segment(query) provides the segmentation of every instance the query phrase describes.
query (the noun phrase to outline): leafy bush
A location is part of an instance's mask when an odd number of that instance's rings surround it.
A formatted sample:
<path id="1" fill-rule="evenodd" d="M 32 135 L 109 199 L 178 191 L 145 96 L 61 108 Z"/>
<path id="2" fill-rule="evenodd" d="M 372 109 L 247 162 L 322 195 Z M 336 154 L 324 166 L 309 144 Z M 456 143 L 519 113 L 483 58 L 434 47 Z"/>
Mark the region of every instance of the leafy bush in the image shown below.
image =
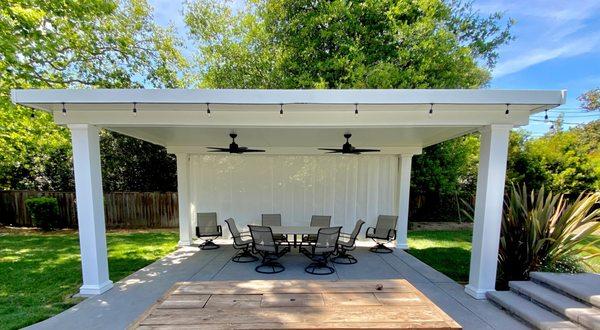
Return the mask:
<path id="1" fill-rule="evenodd" d="M 529 192 L 524 184 L 521 188 L 513 186 L 506 198 L 503 215 L 498 259 L 499 265 L 498 288 L 502 289 L 507 287 L 508 282 L 514 280 L 525 280 L 529 278 L 529 273 L 533 271 L 546 270 L 572 272 L 577 272 L 582 270 L 581 266 L 586 260 L 598 256 L 593 254 L 585 257 L 578 255 L 591 245 L 596 244 L 598 240 L 582 246 L 583 241 L 600 228 L 600 209 L 598 205 L 600 198 L 600 192 L 580 194 L 578 198 L 571 202 L 563 194 L 555 195 L 551 192 L 546 192 L 543 188 Z"/>
<path id="2" fill-rule="evenodd" d="M 44 231 L 52 230 L 58 228 L 60 217 L 57 199 L 52 197 L 38 197 L 34 198 L 26 199 L 26 206 L 34 225 Z"/>

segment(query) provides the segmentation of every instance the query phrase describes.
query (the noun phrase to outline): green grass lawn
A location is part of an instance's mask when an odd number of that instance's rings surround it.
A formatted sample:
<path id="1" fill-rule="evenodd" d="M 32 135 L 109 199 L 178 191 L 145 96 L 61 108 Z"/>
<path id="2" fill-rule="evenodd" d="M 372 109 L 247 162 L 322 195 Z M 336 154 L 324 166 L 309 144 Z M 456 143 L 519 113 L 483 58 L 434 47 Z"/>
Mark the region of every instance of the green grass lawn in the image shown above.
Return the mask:
<path id="1" fill-rule="evenodd" d="M 468 279 L 470 259 L 471 241 L 472 234 L 470 230 L 460 230 L 452 231 L 442 230 L 440 231 L 409 231 L 408 235 L 409 253 L 432 267 L 448 276 L 459 283 L 466 283 Z"/>
<path id="2" fill-rule="evenodd" d="M 81 270 L 78 237 L 74 231 L 45 234 L 26 232 L 20 233 L 12 232 L 0 232 L 0 329 L 14 329 L 35 323 L 58 313 L 77 303 L 81 300 L 70 296 L 78 292 L 81 281 Z M 164 231 L 134 232 L 111 232 L 107 234 L 110 280 L 117 281 L 158 259 L 176 248 L 178 236 L 175 232 Z"/>
<path id="3" fill-rule="evenodd" d="M 408 252 L 422 261 L 460 283 L 468 283 L 472 230 L 458 230 L 456 231 L 412 231 L 408 233 L 408 243 L 410 248 Z M 600 269 L 600 256 L 587 261 L 591 267 L 590 271 L 598 272 Z M 600 244 L 596 244 L 589 247 L 588 253 L 582 253 L 585 255 L 600 253 Z M 597 235 L 587 238 L 582 245 L 590 243 L 600 238 L 600 236 Z"/>

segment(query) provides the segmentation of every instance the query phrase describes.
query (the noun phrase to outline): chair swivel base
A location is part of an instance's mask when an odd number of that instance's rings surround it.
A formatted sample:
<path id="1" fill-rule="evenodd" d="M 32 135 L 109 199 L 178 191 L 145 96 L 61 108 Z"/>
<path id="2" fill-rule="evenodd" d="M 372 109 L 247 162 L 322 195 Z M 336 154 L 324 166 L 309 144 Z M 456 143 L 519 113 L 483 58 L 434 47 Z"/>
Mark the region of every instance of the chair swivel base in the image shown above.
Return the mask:
<path id="1" fill-rule="evenodd" d="M 238 263 L 248 263 L 257 261 L 259 258 L 251 254 L 250 251 L 246 250 L 242 250 L 233 257 L 232 257 L 231 261 Z"/>
<path id="2" fill-rule="evenodd" d="M 285 267 L 278 262 L 276 261 L 271 260 L 267 260 L 262 262 L 259 266 L 255 267 L 255 271 L 259 273 L 266 274 L 274 274 L 282 272 L 285 270 Z"/>
<path id="3" fill-rule="evenodd" d="M 310 264 L 305 268 L 305 272 L 315 275 L 329 275 L 335 273 L 335 269 L 327 264 L 327 263 L 322 261 L 318 261 Z"/>
<path id="4" fill-rule="evenodd" d="M 359 261 L 353 256 L 345 252 L 340 252 L 338 255 L 330 259 L 332 263 L 339 264 L 355 264 Z"/>
<path id="5" fill-rule="evenodd" d="M 202 250 L 211 250 L 218 249 L 220 246 L 216 244 L 211 240 L 208 240 L 198 246 Z"/>
<path id="6" fill-rule="evenodd" d="M 392 249 L 386 246 L 382 243 L 377 243 L 377 245 L 376 246 L 369 249 L 371 252 L 376 253 L 392 253 L 393 251 Z"/>

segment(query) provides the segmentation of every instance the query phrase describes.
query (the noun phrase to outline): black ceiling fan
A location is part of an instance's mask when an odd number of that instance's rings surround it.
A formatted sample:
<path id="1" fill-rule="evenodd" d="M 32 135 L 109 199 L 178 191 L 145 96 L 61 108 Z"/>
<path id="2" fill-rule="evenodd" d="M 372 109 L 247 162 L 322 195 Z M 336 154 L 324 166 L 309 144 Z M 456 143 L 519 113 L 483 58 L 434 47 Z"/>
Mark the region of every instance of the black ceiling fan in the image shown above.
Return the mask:
<path id="1" fill-rule="evenodd" d="M 378 152 L 381 150 L 377 149 L 361 149 L 353 147 L 349 142 L 349 140 L 353 134 L 347 133 L 344 136 L 346 140 L 341 149 L 331 148 L 319 148 L 319 150 L 323 150 L 330 151 L 327 153 L 332 153 L 353 154 L 360 154 L 364 152 Z"/>
<path id="2" fill-rule="evenodd" d="M 212 149 L 208 152 L 226 152 L 236 154 L 242 154 L 248 152 L 265 152 L 265 150 L 255 149 L 250 149 L 246 147 L 242 147 L 238 145 L 235 141 L 237 134 L 233 133 L 229 134 L 229 135 L 232 139 L 232 143 L 230 144 L 228 148 L 218 147 L 205 147 L 208 149 Z"/>

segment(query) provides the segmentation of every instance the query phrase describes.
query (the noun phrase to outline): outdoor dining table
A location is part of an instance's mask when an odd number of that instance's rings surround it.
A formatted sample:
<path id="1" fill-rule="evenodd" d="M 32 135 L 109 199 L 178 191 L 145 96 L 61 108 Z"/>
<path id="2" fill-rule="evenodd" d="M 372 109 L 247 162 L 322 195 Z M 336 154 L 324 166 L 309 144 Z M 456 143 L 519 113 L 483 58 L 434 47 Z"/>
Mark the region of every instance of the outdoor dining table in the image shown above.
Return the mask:
<path id="1" fill-rule="evenodd" d="M 291 235 L 294 237 L 293 242 L 293 247 L 298 247 L 297 236 L 308 235 L 317 235 L 320 227 L 303 226 L 271 226 L 272 233 L 275 235 Z"/>

